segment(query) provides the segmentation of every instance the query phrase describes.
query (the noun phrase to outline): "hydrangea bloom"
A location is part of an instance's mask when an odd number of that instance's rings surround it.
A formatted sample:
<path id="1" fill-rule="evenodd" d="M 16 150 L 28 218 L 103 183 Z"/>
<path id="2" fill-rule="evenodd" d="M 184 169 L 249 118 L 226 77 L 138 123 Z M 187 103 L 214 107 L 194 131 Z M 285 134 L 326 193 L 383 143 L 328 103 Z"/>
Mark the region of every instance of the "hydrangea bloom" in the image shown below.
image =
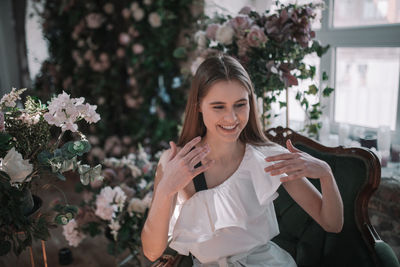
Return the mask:
<path id="1" fill-rule="evenodd" d="M 77 247 L 82 240 L 86 237 L 83 233 L 77 230 L 78 225 L 74 218 L 73 220 L 72 218 L 67 224 L 63 226 L 63 234 L 68 242 L 70 246 Z"/>
<path id="2" fill-rule="evenodd" d="M 122 210 L 126 199 L 126 195 L 122 189 L 118 186 L 113 189 L 109 186 L 103 188 L 98 196 L 96 200 L 96 209 L 95 214 L 101 218 L 105 220 L 111 220 L 115 215 L 115 213 Z"/>
<path id="3" fill-rule="evenodd" d="M 94 123 L 100 120 L 99 114 L 95 112 L 97 106 L 95 105 L 84 104 L 84 98 L 70 98 L 70 96 L 64 92 L 63 93 L 52 99 L 48 107 L 49 112 L 44 114 L 44 118 L 49 124 L 54 125 L 61 127 L 62 131 L 70 130 L 70 131 L 75 132 L 79 129 L 76 123 L 78 120 L 83 119 L 90 123 Z"/>
<path id="4" fill-rule="evenodd" d="M 12 91 L 8 94 L 6 94 L 1 98 L 0 103 L 1 106 L 10 107 L 15 107 L 16 105 L 16 101 L 21 99 L 20 95 L 26 90 L 26 88 L 18 90 L 15 89 L 17 88 L 12 88 Z"/>

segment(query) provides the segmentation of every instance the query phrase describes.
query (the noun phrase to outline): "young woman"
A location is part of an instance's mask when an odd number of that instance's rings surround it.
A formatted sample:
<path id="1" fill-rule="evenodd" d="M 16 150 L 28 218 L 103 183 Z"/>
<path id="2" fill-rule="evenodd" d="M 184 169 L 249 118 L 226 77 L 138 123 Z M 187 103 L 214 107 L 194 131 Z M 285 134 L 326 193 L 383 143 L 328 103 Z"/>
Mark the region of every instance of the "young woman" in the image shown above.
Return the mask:
<path id="1" fill-rule="evenodd" d="M 267 140 L 262 131 L 258 117 L 254 92 L 249 76 L 237 60 L 228 56 L 210 57 L 200 65 L 193 79 L 186 108 L 183 129 L 177 144 L 170 142 L 171 148 L 163 153 L 156 172 L 153 201 L 141 235 L 144 253 L 152 262 L 162 255 L 168 244 L 172 248 L 185 255 L 192 254 L 194 266 L 297 266 L 289 254 L 270 240 L 279 233 L 273 202 L 277 195 L 276 191 L 281 184 L 298 204 L 317 222 L 328 232 L 340 232 L 343 224 L 343 204 L 329 165 L 293 147 L 291 141 L 287 142 L 287 150 Z M 322 194 L 308 181 L 305 177 L 320 179 Z"/>

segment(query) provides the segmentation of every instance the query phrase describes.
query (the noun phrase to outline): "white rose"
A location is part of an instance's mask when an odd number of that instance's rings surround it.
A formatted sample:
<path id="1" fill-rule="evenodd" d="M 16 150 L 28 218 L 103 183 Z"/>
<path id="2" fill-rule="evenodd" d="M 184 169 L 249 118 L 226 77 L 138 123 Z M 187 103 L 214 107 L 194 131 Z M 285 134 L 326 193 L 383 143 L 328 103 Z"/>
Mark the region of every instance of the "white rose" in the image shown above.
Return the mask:
<path id="1" fill-rule="evenodd" d="M 145 14 L 143 9 L 139 8 L 135 9 L 133 12 L 133 16 L 136 21 L 138 21 L 142 20 Z"/>
<path id="2" fill-rule="evenodd" d="M 153 12 L 149 15 L 148 20 L 150 25 L 154 28 L 160 27 L 162 23 L 161 22 L 161 18 L 159 14 L 155 12 Z"/>
<path id="3" fill-rule="evenodd" d="M 147 207 L 146 203 L 144 203 L 141 199 L 137 198 L 132 198 L 129 203 L 127 210 L 131 217 L 133 214 L 133 212 L 143 213 L 145 212 Z"/>
<path id="4" fill-rule="evenodd" d="M 23 160 L 22 155 L 18 152 L 16 151 L 14 147 L 7 153 L 7 154 L 2 161 L 0 169 L 8 174 L 11 180 L 10 182 L 12 185 L 16 183 L 20 183 L 24 181 L 26 182 L 30 181 L 30 178 L 26 180 L 25 179 L 28 175 L 32 173 L 33 169 L 33 165 L 29 163 L 29 160 Z"/>
<path id="5" fill-rule="evenodd" d="M 225 24 L 218 28 L 217 32 L 216 33 L 216 41 L 217 41 L 222 44 L 227 45 L 231 44 L 232 42 L 233 37 L 234 33 L 234 29 L 227 23 L 225 23 Z"/>
<path id="6" fill-rule="evenodd" d="M 207 40 L 206 33 L 203 31 L 199 31 L 195 34 L 194 38 L 197 44 L 198 48 L 203 49 L 205 49 L 207 44 Z"/>

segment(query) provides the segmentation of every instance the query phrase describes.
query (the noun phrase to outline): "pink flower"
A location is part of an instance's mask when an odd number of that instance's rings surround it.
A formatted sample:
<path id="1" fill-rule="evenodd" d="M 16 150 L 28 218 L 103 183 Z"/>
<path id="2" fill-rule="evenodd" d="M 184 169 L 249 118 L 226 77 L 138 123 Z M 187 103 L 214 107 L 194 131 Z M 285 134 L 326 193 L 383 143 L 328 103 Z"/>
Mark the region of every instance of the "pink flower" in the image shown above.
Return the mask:
<path id="1" fill-rule="evenodd" d="M 250 27 L 253 22 L 247 15 L 243 15 L 241 14 L 232 19 L 231 18 L 230 23 L 236 32 L 237 31 L 242 32 L 250 28 Z"/>
<path id="2" fill-rule="evenodd" d="M 128 19 L 131 15 L 131 11 L 129 9 L 125 8 L 121 11 L 122 16 L 124 19 Z"/>
<path id="3" fill-rule="evenodd" d="M 135 55 L 136 54 L 141 54 L 144 50 L 144 49 L 143 45 L 139 44 L 134 44 L 132 47 L 132 49 Z"/>
<path id="4" fill-rule="evenodd" d="M 250 31 L 247 35 L 247 39 L 249 46 L 255 47 L 259 47 L 267 41 L 267 37 L 264 33 L 264 29 L 256 25 L 253 25 L 250 30 Z"/>
<path id="5" fill-rule="evenodd" d="M 100 61 L 108 61 L 109 59 L 108 55 L 107 54 L 103 52 L 103 53 L 100 54 Z"/>
<path id="6" fill-rule="evenodd" d="M 143 9 L 139 8 L 137 8 L 137 9 L 133 11 L 133 18 L 137 21 L 138 21 L 142 20 L 145 14 Z"/>
<path id="7" fill-rule="evenodd" d="M 252 8 L 248 6 L 244 6 L 239 12 L 239 14 L 249 15 L 252 10 Z"/>
<path id="8" fill-rule="evenodd" d="M 137 85 L 137 81 L 134 77 L 130 77 L 129 80 L 129 85 L 132 86 L 132 87 Z"/>
<path id="9" fill-rule="evenodd" d="M 83 56 L 85 60 L 90 61 L 93 59 L 94 59 L 93 51 L 91 50 L 87 50 L 84 55 L 85 56 Z"/>
<path id="10" fill-rule="evenodd" d="M 114 7 L 112 3 L 107 3 L 103 6 L 103 11 L 104 9 L 105 13 L 109 14 L 113 13 L 114 9 Z"/>
<path id="11" fill-rule="evenodd" d="M 88 28 L 92 29 L 96 29 L 100 27 L 104 21 L 104 19 L 102 15 L 97 13 L 91 13 L 87 15 L 85 19 L 88 26 Z"/>
<path id="12" fill-rule="evenodd" d="M 225 24 L 218 28 L 217 32 L 216 33 L 216 41 L 217 41 L 222 44 L 227 45 L 233 44 L 232 43 L 234 34 L 234 30 L 231 25 L 228 24 L 230 23 L 225 23 Z"/>
<path id="13" fill-rule="evenodd" d="M 206 30 L 206 36 L 210 39 L 215 40 L 216 33 L 219 27 L 219 25 L 214 23 L 209 25 L 208 26 Z"/>
<path id="14" fill-rule="evenodd" d="M 200 65 L 205 59 L 201 57 L 197 57 L 195 60 L 194 62 L 193 60 L 191 67 L 191 71 L 192 75 L 196 75 L 195 74 L 197 70 Z"/>
<path id="15" fill-rule="evenodd" d="M 116 52 L 118 58 L 123 58 L 125 55 L 125 49 L 121 48 L 118 48 Z"/>
<path id="16" fill-rule="evenodd" d="M 70 246 L 77 247 L 86 236 L 81 232 L 78 231 L 78 225 L 74 218 L 73 220 L 72 218 L 67 224 L 63 226 L 63 234 Z"/>
<path id="17" fill-rule="evenodd" d="M 150 14 L 148 18 L 149 24 L 154 28 L 160 27 L 162 23 L 161 22 L 161 18 L 159 14 L 155 12 L 154 12 L 150 13 Z"/>
<path id="18" fill-rule="evenodd" d="M 119 41 L 122 45 L 126 45 L 129 44 L 130 40 L 131 40 L 129 35 L 126 33 L 121 33 L 119 36 Z"/>

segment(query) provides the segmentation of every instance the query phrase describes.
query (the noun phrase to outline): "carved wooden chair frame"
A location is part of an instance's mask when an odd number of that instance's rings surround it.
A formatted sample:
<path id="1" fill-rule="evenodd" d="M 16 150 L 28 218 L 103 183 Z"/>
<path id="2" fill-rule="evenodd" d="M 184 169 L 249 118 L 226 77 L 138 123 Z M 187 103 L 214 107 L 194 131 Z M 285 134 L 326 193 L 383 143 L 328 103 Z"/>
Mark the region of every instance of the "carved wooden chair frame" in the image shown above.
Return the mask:
<path id="1" fill-rule="evenodd" d="M 367 149 L 363 148 L 344 148 L 343 146 L 333 147 L 327 147 L 315 141 L 296 132 L 289 128 L 284 128 L 279 126 L 279 127 L 267 129 L 265 133 L 269 140 L 286 147 L 286 142 L 289 138 L 294 145 L 302 144 L 318 151 L 344 156 L 346 155 L 356 157 L 361 159 L 365 162 L 367 169 L 367 180 L 356 198 L 355 205 L 355 216 L 356 224 L 361 234 L 373 256 L 374 261 L 378 263 L 377 255 L 374 248 L 376 243 L 383 242 L 369 220 L 368 211 L 368 204 L 372 195 L 377 189 L 379 185 L 381 177 L 381 169 L 380 162 L 376 155 Z"/>

